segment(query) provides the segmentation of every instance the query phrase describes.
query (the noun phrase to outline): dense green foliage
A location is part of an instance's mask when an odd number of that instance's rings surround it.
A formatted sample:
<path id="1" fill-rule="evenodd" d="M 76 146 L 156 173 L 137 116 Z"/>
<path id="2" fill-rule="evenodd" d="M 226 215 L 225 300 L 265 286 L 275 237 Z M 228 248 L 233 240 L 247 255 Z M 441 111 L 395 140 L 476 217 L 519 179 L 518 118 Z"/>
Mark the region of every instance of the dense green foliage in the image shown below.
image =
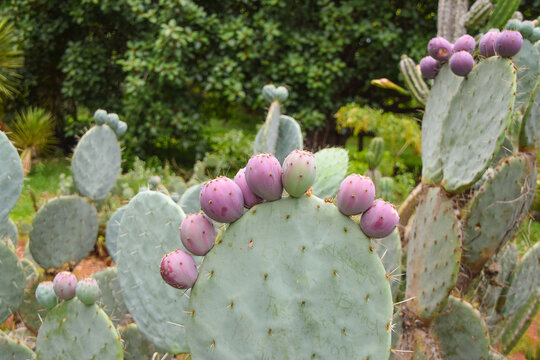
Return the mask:
<path id="1" fill-rule="evenodd" d="M 293 89 L 287 112 L 300 121 L 306 129 L 312 130 L 333 122 L 332 114 L 348 101 L 362 97 L 364 101 L 381 103 L 387 92 L 369 87 L 370 79 L 381 77 L 398 78 L 397 62 L 403 52 L 419 56 L 435 28 L 435 2 L 388 1 L 376 3 L 363 0 L 341 1 L 244 1 L 240 0 L 214 1 L 163 0 L 154 2 L 138 0 L 78 0 L 66 2 L 53 2 L 42 0 L 13 0 L 4 4 L 3 12 L 17 19 L 26 61 L 24 70 L 26 95 L 29 102 L 45 107 L 60 119 L 69 115 L 76 117 L 78 107 L 103 108 L 120 113 L 130 123 L 128 153 L 190 160 L 208 148 L 208 143 L 201 141 L 200 133 L 207 120 L 206 108 L 218 109 L 228 115 L 227 103 L 237 103 L 242 113 L 251 113 L 256 122 L 262 121 L 260 88 L 268 82 L 285 83 Z"/>

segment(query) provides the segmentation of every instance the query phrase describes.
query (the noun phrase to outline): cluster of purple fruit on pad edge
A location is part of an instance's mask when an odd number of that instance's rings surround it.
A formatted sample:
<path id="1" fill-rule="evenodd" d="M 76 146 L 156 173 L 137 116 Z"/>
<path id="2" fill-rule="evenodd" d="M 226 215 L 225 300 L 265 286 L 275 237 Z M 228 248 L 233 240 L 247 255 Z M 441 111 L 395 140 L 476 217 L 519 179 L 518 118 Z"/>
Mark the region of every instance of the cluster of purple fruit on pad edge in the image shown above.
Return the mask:
<path id="1" fill-rule="evenodd" d="M 72 272 L 62 271 L 55 276 L 52 282 L 50 281 L 41 282 L 36 289 L 36 299 L 44 308 L 51 309 L 58 303 L 58 300 L 69 300 L 73 298 L 77 295 L 80 301 L 87 305 L 92 305 L 98 300 L 101 294 L 98 284 L 94 278 L 86 278 L 80 281 L 78 281 L 76 277 Z"/>
<path id="2" fill-rule="evenodd" d="M 438 73 L 442 64 L 449 61 L 450 68 L 453 73 L 459 76 L 467 76 L 474 66 L 474 61 L 473 54 L 476 48 L 476 43 L 474 39 L 471 35 L 466 34 L 462 36 L 453 44 L 441 37 L 436 37 L 430 40 L 428 44 L 428 52 L 430 56 L 424 57 L 420 62 L 420 69 L 423 76 L 429 79 L 434 79 Z M 505 30 L 501 32 L 497 30 L 491 30 L 482 36 L 478 45 L 478 51 L 479 55 L 486 58 L 497 55 L 504 57 L 511 57 L 517 54 L 521 49 L 523 42 L 523 36 L 519 31 L 513 30 Z"/>
<path id="3" fill-rule="evenodd" d="M 216 232 L 212 220 L 224 223 L 232 223 L 241 217 L 245 208 L 250 208 L 265 201 L 276 201 L 282 197 L 284 188 L 291 197 L 300 197 L 310 190 L 315 180 L 317 167 L 315 157 L 311 152 L 303 150 L 294 150 L 285 158 L 283 168 L 274 155 L 265 153 L 256 154 L 251 157 L 245 168 L 240 169 L 233 180 L 222 176 L 204 183 L 200 193 L 201 213 L 187 215 L 180 226 L 180 239 L 185 248 L 194 255 L 205 256 L 215 245 Z M 393 205 L 381 199 L 375 200 L 375 186 L 369 177 L 353 174 L 343 180 L 337 193 L 336 202 L 339 211 L 347 216 L 363 214 L 360 221 L 360 227 L 367 236 L 375 238 L 382 238 L 390 235 L 399 222 L 399 217 Z M 160 268 L 161 275 L 165 282 L 178 289 L 188 289 L 194 285 L 198 276 L 198 269 L 195 261 L 189 253 L 180 248 L 163 256 Z"/>

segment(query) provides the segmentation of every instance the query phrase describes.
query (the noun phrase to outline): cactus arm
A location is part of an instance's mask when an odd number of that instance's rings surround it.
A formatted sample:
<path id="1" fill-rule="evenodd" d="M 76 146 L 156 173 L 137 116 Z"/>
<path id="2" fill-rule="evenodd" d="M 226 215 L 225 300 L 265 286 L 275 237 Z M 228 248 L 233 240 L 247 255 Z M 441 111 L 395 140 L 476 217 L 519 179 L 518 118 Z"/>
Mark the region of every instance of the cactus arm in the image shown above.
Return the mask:
<path id="1" fill-rule="evenodd" d="M 502 28 L 511 17 L 518 8 L 520 4 L 520 0 L 498 0 L 488 21 L 487 28 Z"/>
<path id="2" fill-rule="evenodd" d="M 262 127 L 257 134 L 254 145 L 254 153 L 275 153 L 276 149 L 277 142 L 279 134 L 280 116 L 280 104 L 278 100 L 274 100 L 271 104 L 267 115 L 266 120 Z"/>
<path id="3" fill-rule="evenodd" d="M 399 64 L 401 72 L 404 78 L 405 84 L 407 88 L 411 93 L 414 98 L 419 102 L 424 105 L 426 103 L 429 93 L 429 88 L 422 78 L 422 76 L 418 70 L 417 71 L 416 65 L 413 60 L 406 55 L 403 55 L 401 60 Z"/>
<path id="4" fill-rule="evenodd" d="M 493 5 L 490 0 L 476 0 L 465 15 L 465 26 L 468 28 L 477 28 L 481 26 L 488 18 L 493 8 Z"/>
<path id="5" fill-rule="evenodd" d="M 410 219 L 416 210 L 416 208 L 421 197 L 421 195 L 428 189 L 420 182 L 411 192 L 406 199 L 400 206 L 398 210 L 400 221 L 398 226 L 400 237 L 402 240 L 402 246 L 406 246 L 408 242 L 408 238 L 405 237 L 405 229 L 408 225 Z"/>
<path id="6" fill-rule="evenodd" d="M 437 35 L 446 39 L 451 42 L 453 42 L 462 35 L 465 34 L 464 17 L 467 11 L 468 5 L 468 0 L 439 0 L 438 5 L 438 14 L 437 12 L 438 24 Z"/>

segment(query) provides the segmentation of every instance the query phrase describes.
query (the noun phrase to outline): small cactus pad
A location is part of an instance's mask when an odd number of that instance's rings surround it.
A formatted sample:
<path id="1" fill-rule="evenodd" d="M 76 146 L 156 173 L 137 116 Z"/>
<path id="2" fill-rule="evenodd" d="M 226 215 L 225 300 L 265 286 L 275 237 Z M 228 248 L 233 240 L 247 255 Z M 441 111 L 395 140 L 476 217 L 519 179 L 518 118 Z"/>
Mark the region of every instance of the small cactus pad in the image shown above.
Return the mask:
<path id="1" fill-rule="evenodd" d="M 298 198 L 288 198 L 256 205 L 228 228 L 222 238 L 206 256 L 200 270 L 199 278 L 192 290 L 186 327 L 189 348 L 193 359 L 284 359 L 326 359 L 335 358 L 337 354 L 346 359 L 384 359 L 388 357 L 390 346 L 390 323 L 392 315 L 392 302 L 390 289 L 381 260 L 370 246 L 370 242 L 351 219 L 341 214 L 333 204 L 326 203 L 314 196 L 305 196 Z"/>
<path id="2" fill-rule="evenodd" d="M 143 334 L 139 330 L 135 323 L 132 323 L 118 329 L 122 339 L 124 351 L 124 360 L 145 360 L 152 359 L 153 354 L 159 350 L 156 347 L 147 341 Z M 171 356 L 165 357 L 161 356 L 156 357 L 161 360 L 170 360 Z"/>
<path id="3" fill-rule="evenodd" d="M 178 204 L 181 207 L 185 214 L 193 213 L 197 213 L 201 211 L 200 201 L 199 199 L 200 193 L 204 183 L 200 183 L 189 187 L 182 195 Z"/>
<path id="4" fill-rule="evenodd" d="M 0 331 L 0 359 L 7 360 L 33 360 L 36 356 L 34 352 L 24 344 L 18 340 L 10 338 L 8 335 Z"/>
<path id="5" fill-rule="evenodd" d="M 540 83 L 535 90 L 536 94 L 532 103 L 527 110 L 524 116 L 520 136 L 520 146 L 527 148 L 540 148 L 540 121 L 537 120 L 540 118 Z"/>
<path id="6" fill-rule="evenodd" d="M 279 102 L 274 100 L 271 104 L 264 124 L 257 134 L 254 144 L 254 153 L 275 153 L 278 139 L 279 135 L 280 119 L 280 106 Z"/>
<path id="7" fill-rule="evenodd" d="M 117 249 L 116 246 L 117 242 L 120 223 L 127 206 L 121 206 L 112 215 L 107 223 L 106 228 L 106 232 L 105 241 L 108 252 L 111 258 L 116 261 L 116 253 Z"/>
<path id="8" fill-rule="evenodd" d="M 117 272 L 117 268 L 108 268 L 91 275 L 98 283 L 101 294 L 101 298 L 98 302 L 98 304 L 107 314 L 110 318 L 112 322 L 116 325 L 124 318 L 128 311 L 123 299 L 122 293 L 123 291 L 120 285 Z"/>
<path id="9" fill-rule="evenodd" d="M 281 115 L 280 118 L 279 133 L 276 145 L 276 149 L 275 154 L 276 158 L 282 163 L 287 155 L 291 152 L 296 149 L 303 149 L 303 139 L 302 132 L 300 126 L 297 121 L 293 118 L 289 116 L 285 115 Z"/>
<path id="10" fill-rule="evenodd" d="M 35 281 L 31 286 L 25 289 L 24 294 L 23 300 L 17 312 L 20 317 L 24 323 L 27 329 L 37 334 L 38 330 L 40 327 L 48 311 L 47 309 L 40 305 L 36 298 L 35 293 L 40 282 Z"/>
<path id="11" fill-rule="evenodd" d="M 33 222 L 33 229 L 30 235 L 30 250 L 33 257 L 43 268 L 59 268 L 65 263 L 72 261 L 78 263 L 92 250 L 98 233 L 98 220 L 95 206 L 80 196 L 63 196 L 65 197 L 54 198 L 41 207 L 35 216 Z"/>
<path id="12" fill-rule="evenodd" d="M 518 312 L 510 316 L 506 317 L 505 321 L 502 326 L 502 330 L 500 337 L 502 344 L 502 349 L 503 353 L 508 354 L 516 345 L 527 330 L 536 316 L 540 307 L 540 298 L 532 296 L 526 304 L 522 306 Z"/>
<path id="13" fill-rule="evenodd" d="M 520 154 L 513 157 L 503 159 L 493 175 L 485 181 L 480 189 L 461 212 L 464 219 L 464 250 L 462 262 L 468 266 L 474 273 L 478 273 L 486 262 L 495 252 L 498 248 L 511 239 L 517 230 L 516 221 L 521 220 L 524 214 L 528 212 L 529 197 L 534 195 L 534 191 L 526 189 L 531 184 L 535 184 L 536 175 L 534 159 L 524 154 Z"/>
<path id="14" fill-rule="evenodd" d="M 440 188 L 430 188 L 425 197 L 419 203 L 411 230 L 408 246 L 407 271 L 407 281 L 406 298 L 416 298 L 408 304 L 421 318 L 431 319 L 444 307 L 449 293 L 456 283 L 461 252 L 460 247 L 460 226 L 451 201 L 446 197 Z"/>
<path id="15" fill-rule="evenodd" d="M 503 293 L 504 299 L 504 304 L 501 310 L 501 313 L 506 316 L 514 314 L 520 310 L 530 299 L 532 297 L 538 296 L 540 293 L 540 277 L 538 276 L 540 273 L 540 241 L 530 248 L 518 263 L 516 266 L 515 271 L 511 278 L 511 284 L 507 292 Z"/>
<path id="16" fill-rule="evenodd" d="M 540 56 L 537 50 L 529 40 L 525 39 L 521 49 L 518 54 L 514 56 L 512 60 L 517 68 L 517 91 L 515 103 L 515 110 L 520 112 L 522 116 L 534 93 L 534 90 L 538 83 L 540 72 Z"/>
<path id="17" fill-rule="evenodd" d="M 103 125 L 92 127 L 81 139 L 73 153 L 72 164 L 73 180 L 78 190 L 84 195 L 94 200 L 103 199 L 113 187 L 121 170 L 121 150 L 115 133 L 109 126 Z"/>
<path id="18" fill-rule="evenodd" d="M 131 200 L 122 218 L 117 246 L 118 274 L 121 286 L 124 291 L 122 295 L 126 305 L 142 333 L 154 344 L 173 353 L 185 352 L 187 348 L 185 344 L 185 329 L 178 325 L 184 325 L 188 315 L 182 310 L 187 307 L 188 298 L 183 292 L 169 286 L 160 277 L 160 263 L 164 255 L 182 246 L 179 237 L 179 228 L 185 216 L 184 212 L 168 197 L 158 192 L 147 191 L 138 194 Z"/>
<path id="19" fill-rule="evenodd" d="M 386 272 L 387 277 L 390 282 L 393 298 L 395 299 L 402 280 L 401 273 L 401 241 L 399 236 L 399 232 L 396 228 L 391 234 L 384 238 L 371 240 L 376 252 L 380 256 Z"/>
<path id="20" fill-rule="evenodd" d="M 9 240 L 15 246 L 17 245 L 18 241 L 18 231 L 17 227 L 13 222 L 12 220 L 7 217 L 8 218 L 2 219 L 4 220 L 0 219 L 0 240 Z"/>
<path id="21" fill-rule="evenodd" d="M 76 298 L 62 303 L 50 311 L 39 330 L 36 345 L 36 353 L 40 360 L 50 360 L 66 359 L 89 360 L 93 359 L 108 360 L 118 360 L 123 359 L 123 353 L 120 338 L 113 324 L 107 316 L 96 304 L 89 306 L 83 304 Z"/>
<path id="22" fill-rule="evenodd" d="M 448 114 L 442 125 L 443 136 L 440 150 L 443 154 L 443 177 L 442 184 L 448 192 L 457 192 L 461 191 L 478 180 L 489 165 L 492 157 L 498 150 L 504 138 L 505 130 L 509 123 L 514 103 L 514 94 L 516 90 L 516 71 L 509 60 L 498 58 L 490 58 L 478 64 L 461 83 L 460 88 L 452 100 Z"/>
<path id="23" fill-rule="evenodd" d="M 458 90 L 463 78 L 453 74 L 448 65 L 444 65 L 437 76 L 431 89 L 422 123 L 422 181 L 427 184 L 433 184 L 442 181 L 442 163 L 440 147 L 443 133 L 443 119 L 447 116 L 452 99 Z"/>
<path id="24" fill-rule="evenodd" d="M 24 293 L 24 289 L 26 285 L 26 280 L 22 265 L 15 253 L 15 249 L 10 244 L 0 241 L 0 324 L 4 322 L 10 315 L 18 309 L 23 299 Z"/>
<path id="25" fill-rule="evenodd" d="M 0 221 L 5 219 L 18 200 L 22 190 L 23 184 L 23 173 L 21 161 L 18 153 L 5 134 L 0 130 L 0 169 L 3 169 L 0 173 Z"/>
<path id="26" fill-rule="evenodd" d="M 329 148 L 318 151 L 315 155 L 317 167 L 317 172 L 315 181 L 313 185 L 313 194 L 321 198 L 334 197 L 336 194 L 342 181 L 346 175 L 348 167 L 348 153 L 345 149 L 339 148 Z"/>
<path id="27" fill-rule="evenodd" d="M 437 317 L 433 328 L 433 332 L 438 339 L 440 352 L 445 360 L 487 360 L 489 351 L 489 341 L 486 327 L 479 312 L 470 304 L 463 300 L 450 296 L 445 310 Z"/>

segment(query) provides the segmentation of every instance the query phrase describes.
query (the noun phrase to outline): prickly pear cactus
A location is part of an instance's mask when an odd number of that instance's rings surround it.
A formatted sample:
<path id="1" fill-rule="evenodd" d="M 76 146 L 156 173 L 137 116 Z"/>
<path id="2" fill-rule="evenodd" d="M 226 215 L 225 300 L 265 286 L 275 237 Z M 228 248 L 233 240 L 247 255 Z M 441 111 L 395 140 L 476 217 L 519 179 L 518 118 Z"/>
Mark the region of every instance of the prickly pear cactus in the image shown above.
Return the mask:
<path id="1" fill-rule="evenodd" d="M 191 293 L 186 324 L 188 343 L 193 359 L 279 358 L 331 358 L 339 354 L 341 358 L 383 359 L 388 357 L 390 346 L 390 325 L 392 314 L 392 299 L 384 268 L 368 239 L 354 222 L 339 212 L 336 207 L 313 196 L 303 196 L 299 198 L 287 198 L 257 205 L 230 226 L 204 260 L 199 272 L 199 277 Z M 322 343 L 313 339 L 325 339 Z"/>
<path id="2" fill-rule="evenodd" d="M 0 174 L 0 221 L 4 221 L 17 202 L 21 193 L 23 185 L 23 173 L 21 161 L 18 153 L 5 134 L 0 130 L 0 168 L 3 170 Z"/>
<path id="3" fill-rule="evenodd" d="M 87 306 L 75 298 L 63 302 L 51 310 L 48 314 L 39 330 L 36 345 L 37 357 L 42 360 L 53 359 L 87 359 L 120 360 L 124 358 L 120 338 L 113 324 L 104 312 L 95 304 Z"/>
<path id="4" fill-rule="evenodd" d="M 0 220 L 0 240 L 6 241 L 7 240 L 11 241 L 11 243 L 15 246 L 17 245 L 18 241 L 18 230 L 16 226 L 11 219 L 7 218 L 3 219 L 5 220 Z"/>
<path id="5" fill-rule="evenodd" d="M 116 268 L 108 268 L 91 275 L 96 280 L 101 291 L 101 299 L 97 302 L 110 318 L 112 322 L 116 325 L 122 320 L 123 320 L 128 311 L 122 296 L 123 291 L 120 285 Z"/>
<path id="6" fill-rule="evenodd" d="M 21 262 L 19 260 L 12 245 L 6 242 L 0 241 L 0 323 L 3 323 L 20 305 L 23 299 L 24 291 L 26 284 L 26 280 Z"/>
<path id="7" fill-rule="evenodd" d="M 34 259 L 44 268 L 59 268 L 65 263 L 72 262 L 77 263 L 87 256 L 94 246 L 98 231 L 98 223 L 97 212 L 93 204 L 80 196 L 64 196 L 52 199 L 40 208 L 33 221 L 33 228 L 30 234 L 30 250 Z"/>
<path id="8" fill-rule="evenodd" d="M 167 196 L 158 192 L 146 191 L 138 194 L 130 202 L 121 220 L 117 245 L 117 253 L 118 275 L 123 292 L 123 298 L 126 305 L 142 333 L 155 345 L 170 352 L 175 353 L 187 352 L 184 326 L 187 320 L 188 315 L 184 310 L 187 306 L 189 293 L 183 294 L 165 284 L 161 279 L 159 271 L 159 264 L 162 257 L 169 252 L 179 247 L 180 243 L 178 230 L 185 216 L 184 212 Z"/>
<path id="9" fill-rule="evenodd" d="M 121 170 L 121 153 L 120 146 L 117 139 L 116 128 L 111 128 L 111 122 L 106 125 L 97 125 L 90 129 L 80 140 L 74 151 L 72 162 L 73 179 L 76 187 L 82 194 L 94 200 L 104 199 L 116 182 Z"/>
<path id="10" fill-rule="evenodd" d="M 121 206 L 112 215 L 107 223 L 105 240 L 108 252 L 112 259 L 115 260 L 116 258 L 116 244 L 118 239 L 118 235 L 120 224 L 120 222 L 127 207 L 128 206 Z"/>
<path id="11" fill-rule="evenodd" d="M 6 334 L 0 331 L 0 358 L 8 360 L 32 360 L 36 358 L 36 354 L 28 347 L 22 343 L 18 340 L 11 338 Z"/>
<path id="12" fill-rule="evenodd" d="M 337 148 L 329 148 L 318 151 L 315 155 L 317 166 L 317 173 L 315 181 L 313 185 L 313 193 L 320 198 L 332 197 L 336 195 L 340 184 L 346 175 L 348 167 L 348 153 L 345 149 Z"/>

